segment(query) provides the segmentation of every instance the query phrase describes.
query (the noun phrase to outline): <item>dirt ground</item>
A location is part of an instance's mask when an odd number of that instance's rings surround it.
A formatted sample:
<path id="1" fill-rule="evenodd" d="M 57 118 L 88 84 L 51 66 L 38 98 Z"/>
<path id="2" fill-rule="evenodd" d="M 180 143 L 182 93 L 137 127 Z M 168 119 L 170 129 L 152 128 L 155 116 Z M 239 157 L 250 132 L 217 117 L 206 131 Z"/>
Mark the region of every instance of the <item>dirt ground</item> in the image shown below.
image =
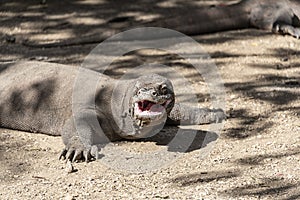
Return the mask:
<path id="1" fill-rule="evenodd" d="M 226 93 L 226 110 L 228 117 L 219 136 L 215 136 L 206 145 L 194 143 L 195 147 L 163 167 L 153 171 L 136 173 L 118 169 L 106 162 L 74 163 L 76 172 L 68 173 L 66 163 L 57 159 L 63 147 L 62 138 L 5 129 L 0 129 L 0 199 L 283 199 L 287 200 L 300 199 L 300 89 L 300 41 L 288 36 L 276 35 L 258 30 L 250 29 L 248 30 L 230 31 L 193 37 L 211 57 L 216 64 L 224 82 Z M 150 19 L 154 16 L 172 13 L 180 6 L 192 7 L 218 3 L 227 1 L 150 1 L 121 1 L 88 0 L 82 1 L 46 1 L 42 5 L 39 0 L 31 1 L 1 1 L 0 6 L 0 59 L 1 63 L 24 60 L 34 60 L 79 65 L 97 44 L 97 33 L 102 32 L 112 33 L 133 25 L 125 21 L 110 24 L 106 23 L 117 15 L 129 16 L 131 20 L 142 19 Z M 165 60 L 185 75 L 190 73 L 190 68 L 186 67 L 185 62 L 153 50 L 149 50 L 143 53 L 132 52 L 129 63 L 115 62 L 113 67 L 122 69 L 145 62 L 146 58 L 151 60 Z M 111 144 L 111 148 L 120 147 L 127 151 L 148 152 L 157 149 L 166 149 L 167 145 L 160 141 L 158 136 L 158 140 L 122 141 Z M 210 105 L 210 98 L 205 88 L 206 84 L 201 77 L 191 76 L 191 82 L 198 92 L 199 105 Z M 77 39 L 96 38 L 94 41 L 81 44 L 70 42 L 66 45 L 47 48 L 38 45 L 66 41 L 73 41 Z M 196 126 L 200 136 L 198 140 L 203 142 L 203 134 L 208 136 L 207 126 Z M 176 131 L 175 127 L 169 127 L 159 135 Z"/>

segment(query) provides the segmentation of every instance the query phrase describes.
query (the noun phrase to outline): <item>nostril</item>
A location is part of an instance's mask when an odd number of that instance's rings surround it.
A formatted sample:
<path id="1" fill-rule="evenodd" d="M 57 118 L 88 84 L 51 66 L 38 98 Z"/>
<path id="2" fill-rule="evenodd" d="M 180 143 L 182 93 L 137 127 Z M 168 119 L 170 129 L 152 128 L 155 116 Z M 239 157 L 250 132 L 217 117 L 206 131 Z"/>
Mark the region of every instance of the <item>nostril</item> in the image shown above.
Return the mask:
<path id="1" fill-rule="evenodd" d="M 160 88 L 161 93 L 165 95 L 166 93 L 167 95 L 167 86 L 166 85 L 162 85 Z"/>

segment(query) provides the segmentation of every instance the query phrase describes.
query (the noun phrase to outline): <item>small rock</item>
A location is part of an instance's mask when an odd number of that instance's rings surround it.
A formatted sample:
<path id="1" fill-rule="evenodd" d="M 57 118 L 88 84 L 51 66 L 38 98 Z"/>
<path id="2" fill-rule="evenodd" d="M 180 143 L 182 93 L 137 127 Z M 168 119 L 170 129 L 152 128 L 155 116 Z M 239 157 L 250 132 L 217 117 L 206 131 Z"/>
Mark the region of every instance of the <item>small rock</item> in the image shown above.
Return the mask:
<path id="1" fill-rule="evenodd" d="M 277 64 L 276 65 L 276 69 L 283 69 L 284 68 L 283 64 L 279 63 Z"/>
<path id="2" fill-rule="evenodd" d="M 73 196 L 69 194 L 67 194 L 64 199 L 65 200 L 74 200 L 75 199 L 74 196 Z"/>
<path id="3" fill-rule="evenodd" d="M 66 164 L 66 168 L 65 168 L 68 174 L 71 173 L 79 171 L 73 167 L 72 162 L 68 160 Z"/>

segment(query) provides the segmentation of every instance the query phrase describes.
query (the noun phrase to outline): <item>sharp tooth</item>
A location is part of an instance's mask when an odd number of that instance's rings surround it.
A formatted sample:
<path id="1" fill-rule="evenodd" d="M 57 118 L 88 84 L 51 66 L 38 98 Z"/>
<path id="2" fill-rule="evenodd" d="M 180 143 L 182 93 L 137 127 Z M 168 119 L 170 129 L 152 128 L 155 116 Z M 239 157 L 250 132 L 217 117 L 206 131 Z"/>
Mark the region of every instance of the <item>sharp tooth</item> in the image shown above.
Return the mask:
<path id="1" fill-rule="evenodd" d="M 131 116 L 133 119 L 134 115 L 135 107 L 133 106 L 130 113 L 131 113 Z"/>

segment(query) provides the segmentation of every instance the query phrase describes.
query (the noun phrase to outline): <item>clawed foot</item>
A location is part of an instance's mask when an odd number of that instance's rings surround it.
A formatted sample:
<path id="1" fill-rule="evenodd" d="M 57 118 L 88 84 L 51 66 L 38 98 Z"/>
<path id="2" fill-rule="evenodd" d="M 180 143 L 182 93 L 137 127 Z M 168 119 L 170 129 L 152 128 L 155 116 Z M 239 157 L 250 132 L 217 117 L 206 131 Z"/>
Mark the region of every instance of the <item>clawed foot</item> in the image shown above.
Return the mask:
<path id="1" fill-rule="evenodd" d="M 281 24 L 278 23 L 274 25 L 273 32 L 283 34 L 287 34 L 292 36 L 296 38 L 297 39 L 299 39 L 300 37 L 300 28 L 296 27 L 291 26 L 293 25 Z"/>
<path id="2" fill-rule="evenodd" d="M 59 157 L 59 159 L 65 160 L 73 162 L 79 161 L 83 161 L 87 162 L 92 161 L 98 159 L 98 150 L 97 146 L 92 146 L 88 148 L 84 148 L 83 145 L 79 147 L 78 146 L 76 147 L 72 146 L 64 148 Z"/>

